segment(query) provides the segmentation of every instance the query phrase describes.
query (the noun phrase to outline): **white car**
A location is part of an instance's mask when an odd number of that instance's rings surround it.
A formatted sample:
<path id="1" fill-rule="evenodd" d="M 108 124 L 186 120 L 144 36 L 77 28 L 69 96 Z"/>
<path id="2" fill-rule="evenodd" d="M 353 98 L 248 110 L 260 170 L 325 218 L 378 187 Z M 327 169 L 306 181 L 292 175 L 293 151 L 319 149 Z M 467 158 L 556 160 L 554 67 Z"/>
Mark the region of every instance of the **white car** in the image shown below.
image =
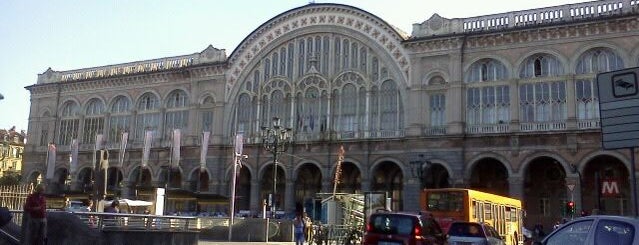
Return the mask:
<path id="1" fill-rule="evenodd" d="M 448 230 L 448 238 L 447 240 L 449 245 L 504 245 L 505 243 L 496 230 L 491 226 L 489 224 L 476 222 L 453 222 L 450 226 Z"/>
<path id="2" fill-rule="evenodd" d="M 576 219 L 561 226 L 545 237 L 543 241 L 533 243 L 536 245 L 568 245 L 572 244 L 587 245 L 604 245 L 621 244 L 625 245 L 635 244 L 639 244 L 639 219 L 631 217 L 598 215 L 588 216 Z"/>

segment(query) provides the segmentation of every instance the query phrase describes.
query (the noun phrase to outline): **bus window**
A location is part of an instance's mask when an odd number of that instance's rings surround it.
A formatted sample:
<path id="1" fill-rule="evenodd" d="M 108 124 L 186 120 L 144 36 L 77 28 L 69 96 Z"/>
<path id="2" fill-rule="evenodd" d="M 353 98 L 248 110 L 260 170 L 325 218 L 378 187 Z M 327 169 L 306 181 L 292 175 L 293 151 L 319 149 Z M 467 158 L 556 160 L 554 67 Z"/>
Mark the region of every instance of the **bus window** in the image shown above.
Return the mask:
<path id="1" fill-rule="evenodd" d="M 485 205 L 484 203 L 484 216 L 485 220 L 492 220 L 492 208 L 490 203 L 486 203 Z"/>
<path id="2" fill-rule="evenodd" d="M 472 217 L 473 219 L 477 219 L 478 217 L 478 210 L 477 203 L 474 199 L 471 204 L 472 206 L 472 212 L 473 210 Z"/>
<path id="3" fill-rule="evenodd" d="M 464 206 L 463 201 L 463 192 L 432 192 L 427 194 L 427 210 L 432 211 L 453 211 L 457 212 L 463 209 Z"/>

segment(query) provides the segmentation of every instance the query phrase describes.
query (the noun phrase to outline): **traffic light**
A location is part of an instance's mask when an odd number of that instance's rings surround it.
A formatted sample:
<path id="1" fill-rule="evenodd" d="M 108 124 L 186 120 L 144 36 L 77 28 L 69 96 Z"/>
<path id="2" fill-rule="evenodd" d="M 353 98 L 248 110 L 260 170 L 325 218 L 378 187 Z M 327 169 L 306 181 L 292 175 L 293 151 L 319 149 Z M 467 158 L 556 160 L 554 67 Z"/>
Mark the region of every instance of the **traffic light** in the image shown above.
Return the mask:
<path id="1" fill-rule="evenodd" d="M 575 205 L 573 201 L 568 201 L 566 204 L 566 213 L 569 215 L 573 215 L 575 212 Z"/>

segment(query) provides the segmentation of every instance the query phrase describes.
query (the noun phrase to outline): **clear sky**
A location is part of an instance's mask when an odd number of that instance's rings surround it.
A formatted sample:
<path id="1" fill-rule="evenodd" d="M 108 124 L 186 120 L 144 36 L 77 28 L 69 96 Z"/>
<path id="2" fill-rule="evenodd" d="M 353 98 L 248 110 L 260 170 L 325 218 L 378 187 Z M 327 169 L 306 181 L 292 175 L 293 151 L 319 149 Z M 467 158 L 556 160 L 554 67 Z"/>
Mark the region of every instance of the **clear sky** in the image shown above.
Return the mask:
<path id="1" fill-rule="evenodd" d="M 27 130 L 30 102 L 30 96 L 25 87 L 36 83 L 37 76 L 49 67 L 56 71 L 62 71 L 202 52 L 209 44 L 226 51 L 229 56 L 239 43 L 256 28 L 273 17 L 288 10 L 308 4 L 309 0 L 193 0 L 173 1 L 143 0 L 130 1 L 120 0 L 103 1 L 91 0 L 42 1 L 30 0 L 0 0 L 0 92 L 5 98 L 0 101 L 0 129 L 16 126 L 18 130 Z M 587 1 L 569 0 L 466 0 L 448 1 L 426 0 L 345 0 L 319 1 L 315 3 L 331 2 L 355 6 L 376 15 L 407 33 L 412 33 L 412 23 L 421 23 L 435 13 L 447 18 L 462 18 Z"/>

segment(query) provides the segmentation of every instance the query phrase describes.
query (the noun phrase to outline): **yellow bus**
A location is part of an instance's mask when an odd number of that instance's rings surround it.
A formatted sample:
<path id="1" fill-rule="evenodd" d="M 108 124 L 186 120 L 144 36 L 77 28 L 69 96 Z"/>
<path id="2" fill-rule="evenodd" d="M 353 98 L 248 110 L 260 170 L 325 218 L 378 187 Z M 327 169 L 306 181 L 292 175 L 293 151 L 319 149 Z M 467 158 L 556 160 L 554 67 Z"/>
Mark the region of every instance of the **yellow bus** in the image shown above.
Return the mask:
<path id="1" fill-rule="evenodd" d="M 453 221 L 458 221 L 479 222 L 488 223 L 496 229 L 500 236 L 504 238 L 507 245 L 515 245 L 523 243 L 522 227 L 522 207 L 521 200 L 469 189 L 453 188 L 445 188 L 441 189 L 424 189 L 421 194 L 420 199 L 420 208 L 425 211 L 432 214 L 439 222 L 445 232 Z"/>

